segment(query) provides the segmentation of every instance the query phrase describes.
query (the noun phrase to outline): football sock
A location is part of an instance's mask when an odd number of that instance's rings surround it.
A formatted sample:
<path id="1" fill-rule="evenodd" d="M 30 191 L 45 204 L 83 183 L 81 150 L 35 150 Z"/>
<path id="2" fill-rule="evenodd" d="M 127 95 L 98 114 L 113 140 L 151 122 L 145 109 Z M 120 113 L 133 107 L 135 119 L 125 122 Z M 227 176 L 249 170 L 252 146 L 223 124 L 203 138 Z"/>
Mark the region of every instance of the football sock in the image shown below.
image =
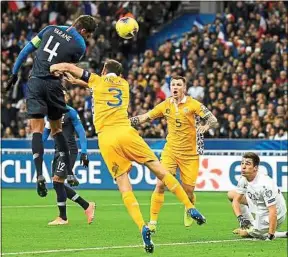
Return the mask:
<path id="1" fill-rule="evenodd" d="M 195 193 L 193 193 L 193 202 L 192 200 L 193 205 L 196 205 L 197 198 Z"/>
<path id="2" fill-rule="evenodd" d="M 193 204 L 192 204 L 183 188 L 177 180 L 172 174 L 168 173 L 164 176 L 164 177 L 162 181 L 169 190 L 170 191 L 175 194 L 180 201 L 184 204 L 187 210 L 195 207 L 194 206 Z"/>
<path id="3" fill-rule="evenodd" d="M 153 192 L 151 198 L 150 216 L 150 221 L 155 222 L 157 222 L 159 213 L 162 206 L 163 206 L 164 200 L 164 193 L 161 193 Z"/>
<path id="4" fill-rule="evenodd" d="M 287 232 L 275 232 L 274 236 L 275 234 L 275 238 L 287 238 L 288 236 L 287 237 Z"/>
<path id="5" fill-rule="evenodd" d="M 32 140 L 32 148 L 33 158 L 36 169 L 37 175 L 37 179 L 40 175 L 44 174 L 42 172 L 42 167 L 44 150 L 42 138 L 42 134 L 40 133 L 33 133 Z"/>
<path id="6" fill-rule="evenodd" d="M 85 200 L 79 195 L 71 188 L 65 185 L 64 184 L 65 189 L 68 199 L 69 199 L 77 203 L 85 210 L 89 207 L 89 203 Z"/>
<path id="7" fill-rule="evenodd" d="M 60 216 L 63 220 L 67 220 L 66 209 L 66 203 L 67 197 L 64 185 L 64 183 L 61 183 L 53 181 L 53 186 L 56 192 L 57 196 L 57 205 L 60 213 L 59 218 Z"/>
<path id="8" fill-rule="evenodd" d="M 136 200 L 134 193 L 131 191 L 126 192 L 122 193 L 122 198 L 125 205 L 129 213 L 129 214 L 137 225 L 140 231 L 142 230 L 142 228 L 145 224 L 145 223 L 142 216 L 137 199 Z"/>
<path id="9" fill-rule="evenodd" d="M 62 132 L 60 132 L 54 135 L 55 144 L 56 142 L 58 149 L 60 153 L 60 160 L 59 160 L 61 163 L 61 159 L 62 159 L 66 166 L 68 173 L 68 175 L 73 175 L 72 169 L 70 163 L 70 157 L 68 145 L 66 140 Z"/>
<path id="10" fill-rule="evenodd" d="M 250 220 L 248 221 L 253 222 L 254 220 L 254 219 L 250 211 L 249 210 L 248 206 L 243 204 L 240 204 L 240 207 L 241 213 L 245 219 Z"/>

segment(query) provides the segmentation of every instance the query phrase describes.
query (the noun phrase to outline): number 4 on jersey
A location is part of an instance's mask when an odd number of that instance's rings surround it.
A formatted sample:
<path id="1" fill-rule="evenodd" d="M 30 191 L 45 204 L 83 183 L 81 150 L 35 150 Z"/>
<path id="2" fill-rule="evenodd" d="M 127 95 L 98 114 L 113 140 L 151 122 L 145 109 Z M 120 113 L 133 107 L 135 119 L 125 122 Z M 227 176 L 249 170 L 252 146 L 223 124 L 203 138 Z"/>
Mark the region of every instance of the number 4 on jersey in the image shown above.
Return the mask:
<path id="1" fill-rule="evenodd" d="M 52 61 L 53 57 L 56 57 L 58 55 L 57 52 L 56 52 L 60 44 L 59 42 L 55 42 L 57 43 L 55 44 L 53 49 L 51 49 L 53 50 L 49 49 L 49 45 L 50 45 L 54 37 L 52 36 L 50 36 L 43 50 L 48 53 L 49 53 L 49 56 L 47 61 L 50 62 Z"/>

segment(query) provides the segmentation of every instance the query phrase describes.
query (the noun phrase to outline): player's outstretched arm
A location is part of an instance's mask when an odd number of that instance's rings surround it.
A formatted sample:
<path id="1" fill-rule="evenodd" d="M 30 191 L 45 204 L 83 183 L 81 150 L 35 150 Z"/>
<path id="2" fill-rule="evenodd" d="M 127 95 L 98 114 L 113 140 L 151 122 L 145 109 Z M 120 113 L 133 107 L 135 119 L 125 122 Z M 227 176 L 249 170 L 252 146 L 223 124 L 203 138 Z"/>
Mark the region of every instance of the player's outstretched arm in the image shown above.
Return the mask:
<path id="1" fill-rule="evenodd" d="M 135 116 L 136 117 L 131 117 L 130 119 L 131 125 L 132 127 L 136 127 L 141 124 L 143 123 L 151 120 L 148 114 L 149 113 L 144 113 L 146 114 Z"/>
<path id="2" fill-rule="evenodd" d="M 67 72 L 65 72 L 63 78 L 66 81 L 73 85 L 77 85 L 85 87 L 88 87 L 88 83 L 87 83 L 84 81 L 80 79 L 75 78 L 71 73 Z"/>
<path id="3" fill-rule="evenodd" d="M 53 74 L 58 73 L 65 74 L 63 73 L 67 72 L 71 73 L 74 77 L 79 78 L 81 78 L 83 74 L 84 70 L 81 68 L 80 68 L 73 64 L 69 63 L 58 63 L 60 64 L 55 64 L 51 66 L 50 67 L 50 72 Z"/>
<path id="4" fill-rule="evenodd" d="M 48 26 L 43 29 L 22 49 L 17 58 L 12 70 L 12 74 L 9 79 L 8 82 L 6 89 L 6 92 L 17 82 L 18 78 L 17 74 L 21 66 L 27 58 L 29 54 L 30 54 L 33 52 L 40 46 L 42 38 L 44 32 L 48 30 L 52 26 Z"/>

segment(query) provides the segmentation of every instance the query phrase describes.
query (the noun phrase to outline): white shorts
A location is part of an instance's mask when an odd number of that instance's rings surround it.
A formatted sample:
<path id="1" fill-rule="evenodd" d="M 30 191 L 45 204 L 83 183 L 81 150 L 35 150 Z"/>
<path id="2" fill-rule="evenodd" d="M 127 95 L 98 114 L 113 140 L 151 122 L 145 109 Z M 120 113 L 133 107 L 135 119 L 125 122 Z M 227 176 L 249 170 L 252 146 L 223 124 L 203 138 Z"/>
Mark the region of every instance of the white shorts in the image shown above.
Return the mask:
<path id="1" fill-rule="evenodd" d="M 255 219 L 253 222 L 253 227 L 248 232 L 248 234 L 252 237 L 261 239 L 265 239 L 267 236 L 269 229 L 269 217 L 267 216 L 262 216 L 256 215 Z M 285 215 L 277 220 L 277 225 L 276 229 L 278 229 L 282 224 L 285 221 L 286 215 Z"/>

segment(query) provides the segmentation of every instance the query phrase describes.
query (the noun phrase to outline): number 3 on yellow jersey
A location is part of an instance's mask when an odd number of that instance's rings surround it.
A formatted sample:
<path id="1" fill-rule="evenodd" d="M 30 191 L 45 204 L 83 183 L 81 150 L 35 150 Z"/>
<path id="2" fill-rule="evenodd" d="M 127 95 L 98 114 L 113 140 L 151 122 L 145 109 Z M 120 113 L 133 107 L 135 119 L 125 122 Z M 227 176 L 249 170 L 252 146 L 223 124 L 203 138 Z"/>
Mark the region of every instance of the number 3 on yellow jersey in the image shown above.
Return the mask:
<path id="1" fill-rule="evenodd" d="M 117 107 L 121 105 L 122 103 L 122 91 L 120 89 L 116 88 L 109 88 L 108 92 L 109 90 L 109 92 L 113 92 L 113 91 L 117 93 L 113 96 L 113 97 L 117 99 L 118 102 L 116 103 L 108 101 L 107 104 L 109 106 L 113 107 Z"/>

